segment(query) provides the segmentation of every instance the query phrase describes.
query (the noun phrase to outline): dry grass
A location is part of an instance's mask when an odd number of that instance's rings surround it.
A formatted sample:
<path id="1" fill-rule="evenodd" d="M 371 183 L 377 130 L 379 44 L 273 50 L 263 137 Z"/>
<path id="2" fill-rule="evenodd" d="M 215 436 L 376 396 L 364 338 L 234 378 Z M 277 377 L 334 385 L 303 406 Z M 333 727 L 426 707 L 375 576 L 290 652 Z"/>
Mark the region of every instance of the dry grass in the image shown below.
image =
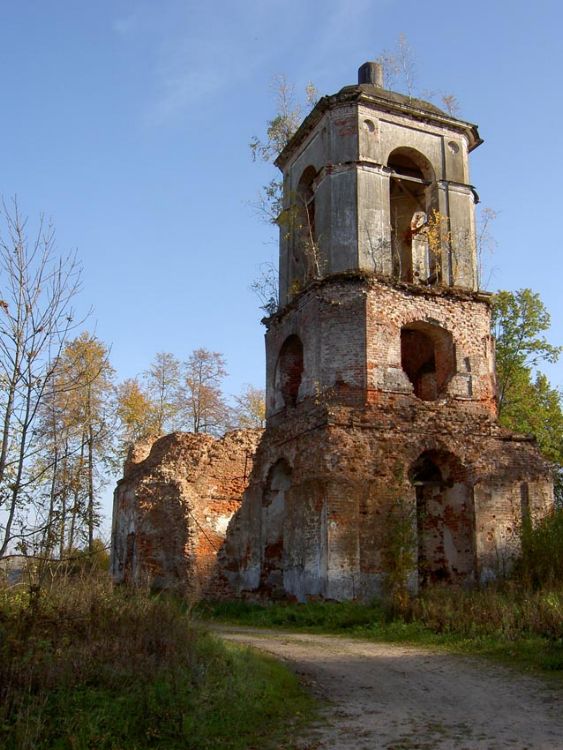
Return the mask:
<path id="1" fill-rule="evenodd" d="M 114 590 L 107 579 L 99 575 L 80 579 L 56 578 L 48 588 L 40 590 L 0 588 L 0 747 L 6 750 L 140 750 L 144 748 L 188 749 L 221 748 L 244 749 L 259 741 L 259 747 L 269 747 L 263 732 L 275 738 L 294 713 L 306 714 L 310 707 L 293 676 L 279 665 L 244 649 L 226 646 L 190 624 L 182 604 L 170 598 L 152 597 L 145 593 Z"/>
<path id="2" fill-rule="evenodd" d="M 536 591 L 510 583 L 505 583 L 480 590 L 468 591 L 439 588 L 426 591 L 421 597 L 413 599 L 404 616 L 406 620 L 420 622 L 436 633 L 455 633 L 464 637 L 493 636 L 507 640 L 515 640 L 522 637 L 537 636 L 551 640 L 563 639 L 563 590 L 553 589 Z"/>

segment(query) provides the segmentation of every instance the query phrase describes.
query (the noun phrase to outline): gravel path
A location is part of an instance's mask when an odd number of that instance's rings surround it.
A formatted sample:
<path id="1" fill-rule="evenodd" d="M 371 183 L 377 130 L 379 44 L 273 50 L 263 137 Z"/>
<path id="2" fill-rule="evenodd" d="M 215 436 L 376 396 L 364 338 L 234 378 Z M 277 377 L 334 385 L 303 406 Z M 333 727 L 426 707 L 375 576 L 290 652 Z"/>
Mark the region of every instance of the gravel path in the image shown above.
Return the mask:
<path id="1" fill-rule="evenodd" d="M 236 627 L 213 628 L 225 639 L 252 646 L 285 660 L 321 700 L 327 702 L 320 719 L 296 745 L 304 750 L 471 750 L 563 750 L 563 697 L 559 687 L 479 659 L 446 654 L 423 648 L 372 642 L 340 637 L 270 631 Z"/>

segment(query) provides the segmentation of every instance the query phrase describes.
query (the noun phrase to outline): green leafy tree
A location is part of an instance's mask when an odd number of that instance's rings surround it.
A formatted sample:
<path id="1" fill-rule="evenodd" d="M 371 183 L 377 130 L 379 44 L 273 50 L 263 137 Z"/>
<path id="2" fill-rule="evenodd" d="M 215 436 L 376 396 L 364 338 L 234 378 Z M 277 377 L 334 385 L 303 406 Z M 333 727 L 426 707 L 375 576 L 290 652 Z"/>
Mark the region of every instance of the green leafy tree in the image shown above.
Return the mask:
<path id="1" fill-rule="evenodd" d="M 550 316 L 538 294 L 528 289 L 522 289 L 515 292 L 501 291 L 494 296 L 492 310 L 492 332 L 496 341 L 497 396 L 500 417 L 510 401 L 516 399 L 525 373 L 529 374 L 544 362 L 554 363 L 558 358 L 562 348 L 550 344 L 543 334 L 550 328 Z"/>
<path id="2" fill-rule="evenodd" d="M 562 348 L 552 345 L 544 335 L 550 326 L 550 316 L 538 294 L 527 288 L 513 292 L 501 291 L 493 297 L 492 320 L 492 331 L 496 339 L 496 357 L 497 389 L 500 423 L 517 432 L 531 434 L 535 437 L 542 452 L 556 467 L 556 495 L 560 503 L 563 498 L 563 416 L 561 391 L 551 386 L 547 377 L 537 369 L 544 362 L 556 362 Z"/>

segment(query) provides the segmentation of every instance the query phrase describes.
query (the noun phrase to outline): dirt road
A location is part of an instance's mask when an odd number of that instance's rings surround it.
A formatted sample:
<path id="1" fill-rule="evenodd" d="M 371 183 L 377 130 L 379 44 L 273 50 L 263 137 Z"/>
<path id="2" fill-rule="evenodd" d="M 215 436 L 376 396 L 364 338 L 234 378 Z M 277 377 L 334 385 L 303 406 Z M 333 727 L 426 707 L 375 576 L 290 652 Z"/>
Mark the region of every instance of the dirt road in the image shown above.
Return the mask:
<path id="1" fill-rule="evenodd" d="M 223 627 L 218 630 L 223 638 L 255 647 L 287 661 L 319 698 L 327 702 L 320 719 L 297 745 L 304 750 L 474 750 L 563 750 L 563 696 L 557 687 L 481 660 L 451 655 L 415 647 L 384 644 L 339 637 L 257 630 L 247 628 Z"/>

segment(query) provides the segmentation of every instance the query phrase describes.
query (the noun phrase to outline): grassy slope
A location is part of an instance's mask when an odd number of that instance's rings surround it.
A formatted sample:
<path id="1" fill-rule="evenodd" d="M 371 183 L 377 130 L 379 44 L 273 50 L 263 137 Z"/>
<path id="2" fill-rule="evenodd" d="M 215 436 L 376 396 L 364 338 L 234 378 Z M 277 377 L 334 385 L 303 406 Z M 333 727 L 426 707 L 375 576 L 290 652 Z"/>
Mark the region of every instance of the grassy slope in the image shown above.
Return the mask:
<path id="1" fill-rule="evenodd" d="M 249 649 L 228 645 L 190 624 L 178 605 L 173 601 L 113 590 L 105 581 L 83 583 L 60 583 L 31 606 L 26 591 L 0 590 L 0 747 L 6 750 L 138 750 L 149 748 L 196 750 L 214 749 L 243 750 L 254 747 L 287 747 L 293 727 L 312 713 L 312 700 L 303 692 L 295 676 L 279 663 Z"/>

